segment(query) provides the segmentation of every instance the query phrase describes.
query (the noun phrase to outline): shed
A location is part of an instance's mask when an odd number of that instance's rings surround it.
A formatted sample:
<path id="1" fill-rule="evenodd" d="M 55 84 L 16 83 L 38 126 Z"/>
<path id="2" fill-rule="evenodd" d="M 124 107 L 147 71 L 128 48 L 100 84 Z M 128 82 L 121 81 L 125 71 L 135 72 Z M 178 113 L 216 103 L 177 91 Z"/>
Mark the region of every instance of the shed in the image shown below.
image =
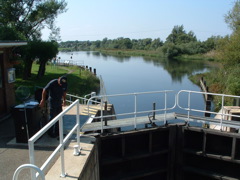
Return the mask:
<path id="1" fill-rule="evenodd" d="M 12 61 L 10 57 L 11 57 L 15 54 L 13 54 L 13 49 L 16 47 L 20 46 L 27 45 L 27 42 L 23 41 L 0 41 L 0 119 L 1 119 L 10 113 L 11 107 L 15 106 L 15 93 L 14 89 L 15 73 L 15 69 L 13 68 L 14 62 L 15 61 Z"/>

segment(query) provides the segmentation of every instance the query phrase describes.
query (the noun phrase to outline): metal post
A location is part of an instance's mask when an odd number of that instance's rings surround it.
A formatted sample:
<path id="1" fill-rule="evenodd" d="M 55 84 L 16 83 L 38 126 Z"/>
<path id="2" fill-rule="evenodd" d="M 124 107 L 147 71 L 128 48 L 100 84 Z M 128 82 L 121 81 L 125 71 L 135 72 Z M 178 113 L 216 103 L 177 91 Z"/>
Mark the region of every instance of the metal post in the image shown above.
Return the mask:
<path id="1" fill-rule="evenodd" d="M 165 90 L 165 108 L 164 121 L 165 126 L 166 124 L 166 116 L 167 102 L 167 94 Z"/>
<path id="2" fill-rule="evenodd" d="M 107 115 L 107 101 L 105 101 L 104 104 L 105 104 L 104 109 L 104 115 Z M 104 120 L 105 122 L 105 126 L 107 126 L 107 118 L 105 116 Z"/>
<path id="3" fill-rule="evenodd" d="M 59 136 L 60 134 L 59 138 L 61 146 L 60 150 L 61 162 L 61 173 L 60 177 L 66 177 L 65 168 L 64 155 L 64 151 L 63 136 L 63 122 L 62 115 L 59 120 Z"/>
<path id="4" fill-rule="evenodd" d="M 135 108 L 134 117 L 134 128 L 136 131 L 137 128 L 136 127 L 137 113 L 137 96 L 134 92 L 135 101 L 135 105 L 134 110 Z"/>
<path id="5" fill-rule="evenodd" d="M 29 151 L 29 160 L 30 164 L 35 165 L 35 161 L 34 148 L 34 143 L 32 141 L 28 141 Z M 34 170 L 35 169 L 31 169 L 31 178 L 32 180 L 36 180 L 36 176 Z"/>
<path id="6" fill-rule="evenodd" d="M 189 90 L 188 97 L 188 121 L 189 123 L 190 113 L 190 104 L 191 92 Z"/>
<path id="7" fill-rule="evenodd" d="M 101 133 L 103 133 L 103 100 L 101 96 Z"/>
<path id="8" fill-rule="evenodd" d="M 78 125 L 77 132 L 77 143 L 79 150 L 79 154 L 81 149 L 80 144 L 80 115 L 79 110 L 80 108 L 79 101 L 78 99 L 76 107 L 77 109 L 76 120 Z"/>
<path id="9" fill-rule="evenodd" d="M 224 108 L 223 109 L 224 105 L 224 94 L 222 97 L 222 105 L 221 109 L 222 111 L 221 115 L 220 128 L 221 132 L 222 130 L 222 122 L 224 117 L 223 113 L 224 114 L 223 112 Z"/>

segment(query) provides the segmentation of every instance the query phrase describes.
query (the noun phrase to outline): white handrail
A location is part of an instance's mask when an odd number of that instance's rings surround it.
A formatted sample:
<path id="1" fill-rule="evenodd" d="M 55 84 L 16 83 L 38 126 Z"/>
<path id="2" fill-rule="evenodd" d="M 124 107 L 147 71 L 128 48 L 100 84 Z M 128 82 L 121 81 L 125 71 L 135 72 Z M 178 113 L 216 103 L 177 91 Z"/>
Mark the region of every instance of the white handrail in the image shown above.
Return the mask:
<path id="1" fill-rule="evenodd" d="M 87 104 L 88 106 L 88 114 L 90 117 L 89 109 L 90 101 L 94 98 L 102 99 L 101 100 L 101 114 L 102 115 L 93 117 L 91 118 L 96 119 L 100 118 L 101 120 L 102 127 L 101 132 L 103 132 L 103 119 L 105 118 L 119 116 L 133 115 L 134 117 L 134 127 L 136 130 L 137 120 L 137 115 L 140 114 L 150 113 L 155 112 L 159 112 L 164 111 L 165 115 L 165 118 L 164 123 L 166 123 L 166 112 L 175 108 L 176 106 L 176 96 L 174 93 L 174 103 L 172 107 L 167 107 L 167 94 L 175 92 L 172 90 L 165 90 L 163 91 L 156 91 L 146 92 L 128 93 L 124 94 L 106 95 L 94 96 L 90 98 Z M 118 97 L 121 96 L 134 96 L 134 112 L 125 113 L 121 113 L 112 115 L 103 115 L 103 109 L 104 111 L 103 104 L 103 99 L 110 97 Z M 151 110 L 143 111 L 138 111 L 137 108 L 137 100 L 139 95 L 143 95 L 146 94 L 164 94 L 164 108 L 162 109 Z"/>
<path id="2" fill-rule="evenodd" d="M 196 112 L 211 113 L 209 114 L 221 115 L 220 124 L 221 129 L 222 129 L 222 125 L 224 118 L 224 116 L 236 117 L 240 118 L 240 116 L 238 115 L 234 115 L 226 113 L 223 112 L 224 106 L 224 101 L 225 97 L 238 98 L 240 99 L 240 96 L 231 95 L 221 94 L 216 93 L 202 92 L 186 90 L 182 90 L 177 93 L 177 105 L 179 108 L 188 112 L 188 119 L 189 119 L 191 111 Z M 216 112 L 212 111 L 204 110 L 195 109 L 191 108 L 191 98 L 193 94 L 200 94 L 205 95 L 220 96 L 222 98 L 222 102 L 221 106 L 222 112 Z M 180 104 L 180 94 L 182 94 L 183 93 L 187 93 L 188 95 L 188 107 L 182 107 Z"/>
<path id="3" fill-rule="evenodd" d="M 20 166 L 15 170 L 13 177 L 13 179 L 11 180 L 17 180 L 18 178 L 18 176 L 21 170 L 28 168 L 30 168 L 36 170 L 39 174 L 41 176 L 42 180 L 45 180 L 45 176 L 43 172 L 36 166 L 32 164 L 24 164 Z"/>
<path id="4" fill-rule="evenodd" d="M 79 99 L 79 104 L 84 104 L 84 102 L 88 99 L 85 98 L 70 94 L 67 93 L 66 96 L 67 97 L 66 100 L 67 102 L 72 103 L 73 102 L 77 99 Z M 74 99 L 75 99 L 75 100 L 71 100 Z"/>
<path id="5" fill-rule="evenodd" d="M 47 167 L 51 161 L 56 155 L 60 150 L 61 162 L 61 169 L 62 169 L 61 173 L 61 177 L 65 177 L 66 173 L 65 174 L 64 157 L 64 144 L 67 142 L 74 132 L 75 131 L 77 130 L 77 144 L 79 148 L 79 152 L 80 150 L 80 127 L 79 108 L 79 100 L 77 100 L 64 110 L 58 115 L 53 119 L 39 131 L 33 136 L 28 140 L 29 152 L 30 164 L 35 164 L 34 147 L 34 142 L 35 142 L 50 128 L 56 123 L 59 121 L 59 130 L 60 128 L 59 135 L 59 139 L 60 141 L 58 146 L 53 152 L 42 166 L 40 169 L 44 172 Z M 64 139 L 63 136 L 63 131 L 62 118 L 68 111 L 74 107 L 75 105 L 77 109 L 76 118 L 76 124 L 72 129 L 67 135 Z M 36 176 L 32 170 L 31 169 L 31 174 L 32 180 L 36 179 Z"/>

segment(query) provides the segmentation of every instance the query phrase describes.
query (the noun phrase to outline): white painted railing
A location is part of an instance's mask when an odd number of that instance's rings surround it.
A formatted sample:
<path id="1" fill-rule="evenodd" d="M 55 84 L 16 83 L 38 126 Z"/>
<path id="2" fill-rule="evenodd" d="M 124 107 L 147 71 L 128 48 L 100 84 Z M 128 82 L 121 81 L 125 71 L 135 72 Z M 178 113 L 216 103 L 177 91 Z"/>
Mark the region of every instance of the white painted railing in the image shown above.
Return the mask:
<path id="1" fill-rule="evenodd" d="M 165 116 L 165 119 L 164 124 L 166 124 L 166 115 L 167 111 L 172 110 L 176 107 L 176 96 L 173 90 L 165 90 L 163 91 L 158 91 L 146 92 L 130 93 L 122 94 L 108 95 L 94 96 L 89 99 L 88 103 L 88 107 L 89 107 L 89 103 L 92 99 L 96 98 L 101 100 L 101 114 L 102 115 L 93 117 L 93 119 L 101 119 L 102 129 L 101 127 L 101 132 L 103 132 L 103 119 L 105 118 L 119 116 L 133 115 L 135 119 L 134 122 L 134 127 L 136 130 L 137 122 L 137 115 L 142 114 L 160 112 L 164 112 Z M 104 107 L 104 99 L 108 99 L 110 97 L 119 97 L 122 96 L 133 96 L 134 98 L 134 112 L 125 113 L 121 113 L 112 115 L 103 115 Z M 147 94 L 164 94 L 164 100 L 163 98 L 164 104 L 164 108 L 160 109 L 155 109 L 140 111 L 138 111 L 137 107 L 138 101 L 138 97 L 142 95 L 146 95 Z M 169 94 L 173 95 L 170 97 L 174 98 L 174 104 L 170 107 L 168 107 L 168 96 Z M 89 111 L 88 110 L 89 117 L 90 115 Z M 87 109 L 89 110 L 89 108 Z"/>
<path id="2" fill-rule="evenodd" d="M 81 97 L 74 95 L 70 94 L 66 94 L 66 101 L 71 104 L 72 103 L 76 100 L 78 99 L 79 100 L 79 104 L 84 104 L 86 105 L 89 100 L 89 99 L 90 98 L 94 96 L 96 96 L 96 92 L 91 92 L 91 93 L 84 96 L 85 97 Z M 99 104 L 99 102 L 95 100 L 94 100 L 89 101 L 93 104 L 93 103 L 98 104 Z M 88 98 L 86 97 L 90 97 Z"/>
<path id="3" fill-rule="evenodd" d="M 239 115 L 235 115 L 227 113 L 224 112 L 225 100 L 225 98 L 235 98 L 240 99 L 240 96 L 228 95 L 224 94 L 212 93 L 202 92 L 186 90 L 182 90 L 177 93 L 177 106 L 181 109 L 187 112 L 188 118 L 189 120 L 191 113 L 192 112 L 196 112 L 209 113 L 215 115 L 220 115 L 221 119 L 219 119 L 219 124 L 222 130 L 223 119 L 224 121 L 225 119 L 225 117 L 235 117 L 240 118 L 240 116 Z M 191 99 L 193 95 L 195 95 L 198 94 L 205 96 L 205 95 L 218 96 L 221 98 L 221 111 L 217 112 L 205 110 L 203 110 L 191 108 L 193 103 L 191 103 Z M 188 102 L 186 107 L 183 107 L 179 104 L 181 104 L 180 98 L 182 94 L 183 94 L 185 93 L 188 98 L 187 97 L 187 102 Z M 198 102 L 193 102 L 196 103 Z"/>
<path id="4" fill-rule="evenodd" d="M 56 123 L 59 123 L 59 144 L 57 147 L 42 166 L 41 166 L 40 170 L 44 172 L 54 157 L 60 152 L 61 162 L 61 177 L 65 177 L 66 175 L 65 171 L 64 152 L 64 146 L 71 137 L 76 130 L 77 132 L 77 144 L 79 152 L 80 150 L 80 127 L 79 104 L 79 100 L 77 100 L 64 110 L 39 131 L 33 136 L 28 140 L 29 152 L 30 164 L 35 165 L 34 145 L 34 143 Z M 71 108 L 76 107 L 76 123 L 72 130 L 67 134 L 65 138 L 63 138 L 63 117 Z M 39 175 L 38 174 L 36 175 L 32 169 L 31 171 L 31 176 L 32 180 L 37 179 L 35 178 Z"/>
<path id="5" fill-rule="evenodd" d="M 45 180 L 45 176 L 43 172 L 42 173 L 41 169 L 36 166 L 32 164 L 24 164 L 20 166 L 19 166 L 14 173 L 13 178 L 12 180 L 18 180 L 19 172 L 20 174 L 21 170 L 29 168 L 34 170 L 38 172 L 42 180 Z"/>
<path id="6" fill-rule="evenodd" d="M 87 99 L 85 98 L 70 94 L 67 93 L 66 96 L 66 101 L 70 103 L 74 102 L 75 100 L 79 99 L 79 104 L 84 104 L 86 100 L 87 102 Z"/>

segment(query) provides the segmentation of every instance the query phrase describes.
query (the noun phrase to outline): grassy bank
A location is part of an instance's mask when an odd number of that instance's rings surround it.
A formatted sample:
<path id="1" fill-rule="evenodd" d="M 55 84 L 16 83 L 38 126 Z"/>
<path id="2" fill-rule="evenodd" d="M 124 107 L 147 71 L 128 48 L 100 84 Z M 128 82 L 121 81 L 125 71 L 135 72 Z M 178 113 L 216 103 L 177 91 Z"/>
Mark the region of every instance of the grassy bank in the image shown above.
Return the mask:
<path id="1" fill-rule="evenodd" d="M 71 66 L 67 67 L 63 66 L 55 66 L 47 65 L 45 74 L 43 78 L 39 79 L 36 79 L 39 66 L 38 64 L 34 63 L 32 69 L 32 75 L 30 79 L 28 80 L 22 80 L 22 78 L 18 75 L 17 75 L 15 84 L 15 88 L 19 87 L 20 86 L 25 86 L 29 88 L 31 92 L 31 94 L 34 94 L 35 88 L 38 87 L 45 87 L 46 85 L 50 80 L 58 78 L 59 76 L 66 75 L 67 73 L 68 81 L 68 93 L 79 96 L 83 96 L 93 91 L 97 92 L 99 90 L 100 84 L 99 79 L 90 72 L 86 70 L 80 69 L 79 67 L 75 66 Z"/>

